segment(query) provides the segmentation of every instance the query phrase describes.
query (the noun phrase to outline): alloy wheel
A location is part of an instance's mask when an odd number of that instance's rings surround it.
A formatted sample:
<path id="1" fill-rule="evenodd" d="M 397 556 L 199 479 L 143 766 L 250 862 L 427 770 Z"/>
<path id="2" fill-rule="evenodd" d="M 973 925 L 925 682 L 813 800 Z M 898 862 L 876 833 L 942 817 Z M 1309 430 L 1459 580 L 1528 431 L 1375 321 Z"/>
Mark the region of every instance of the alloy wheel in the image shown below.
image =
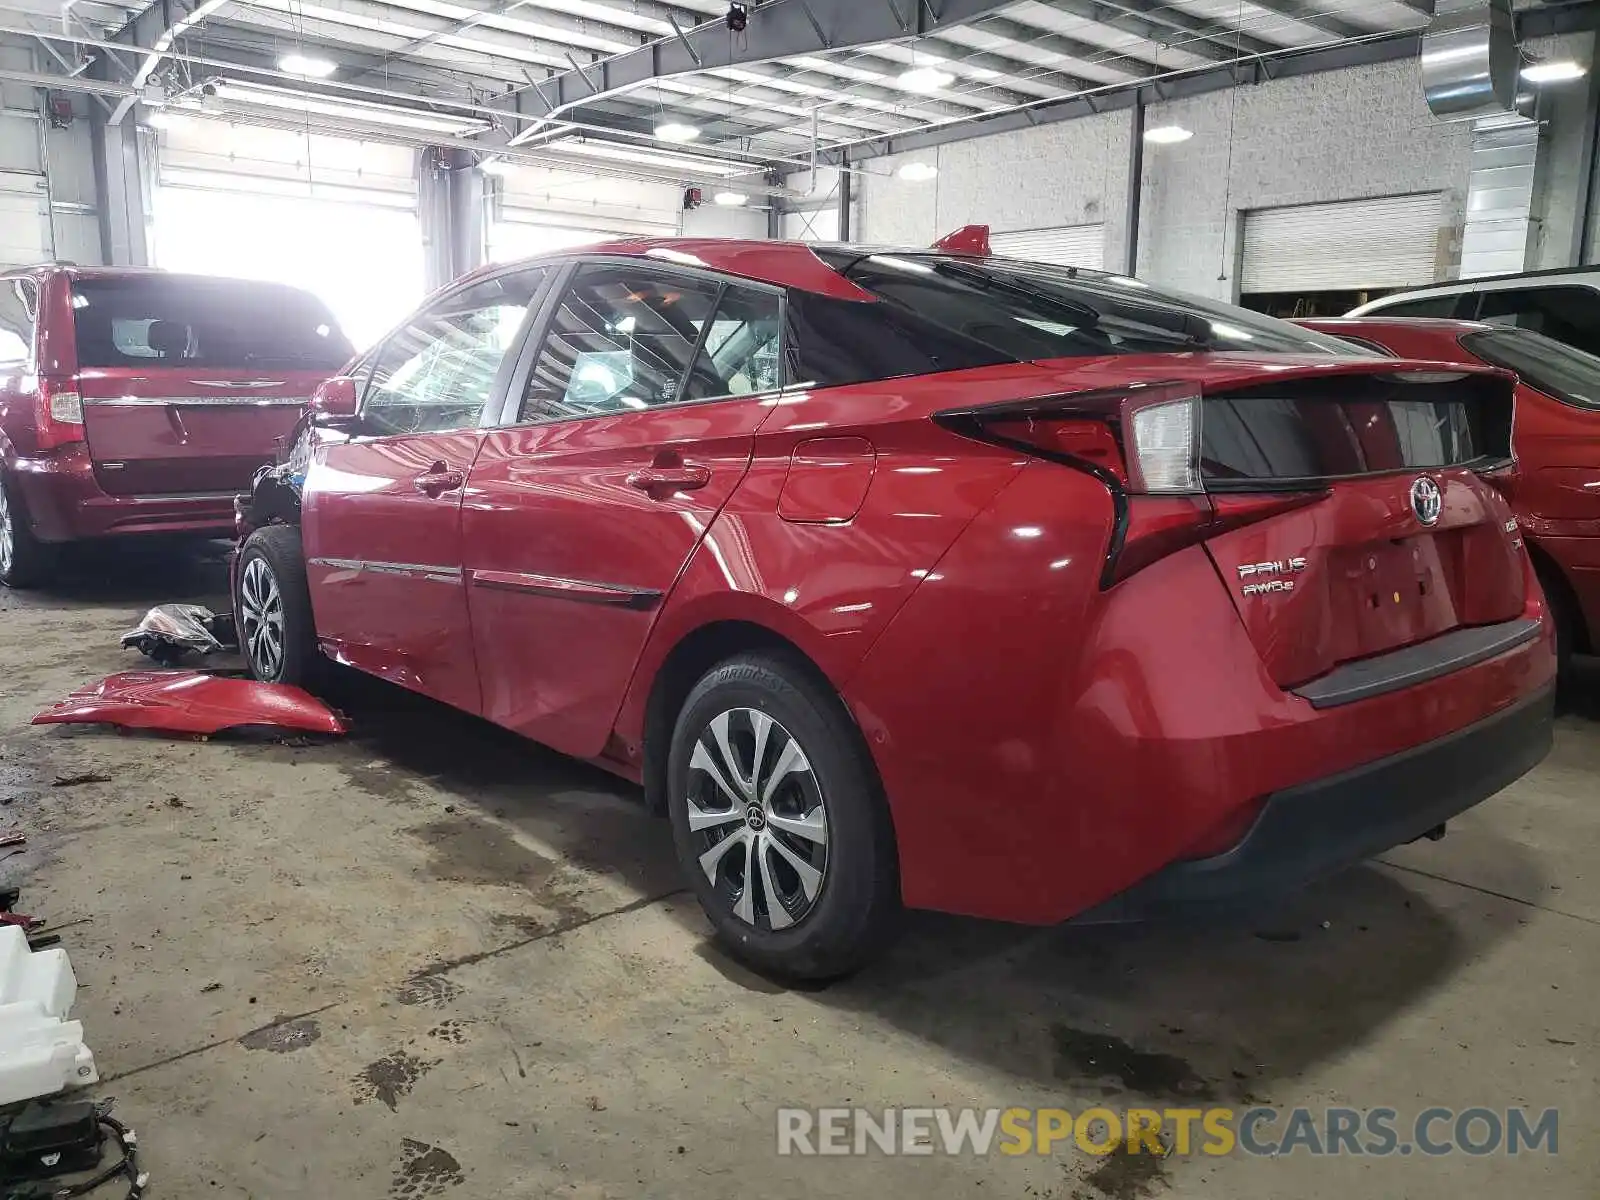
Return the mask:
<path id="1" fill-rule="evenodd" d="M 283 600 L 276 578 L 264 559 L 257 557 L 250 559 L 244 566 L 240 586 L 239 626 L 251 664 L 257 676 L 264 679 L 275 679 L 284 665 L 285 644 Z"/>
<path id="2" fill-rule="evenodd" d="M 829 827 L 822 789 L 802 746 L 785 727 L 761 710 L 735 707 L 712 717 L 696 739 L 688 767 L 687 823 L 698 852 L 699 867 L 739 921 L 760 929 L 784 930 L 804 920 L 816 905 L 826 876 Z"/>
<path id="3" fill-rule="evenodd" d="M 4 486 L 0 484 L 0 577 L 8 574 L 12 566 L 14 554 L 14 541 L 13 518 Z"/>

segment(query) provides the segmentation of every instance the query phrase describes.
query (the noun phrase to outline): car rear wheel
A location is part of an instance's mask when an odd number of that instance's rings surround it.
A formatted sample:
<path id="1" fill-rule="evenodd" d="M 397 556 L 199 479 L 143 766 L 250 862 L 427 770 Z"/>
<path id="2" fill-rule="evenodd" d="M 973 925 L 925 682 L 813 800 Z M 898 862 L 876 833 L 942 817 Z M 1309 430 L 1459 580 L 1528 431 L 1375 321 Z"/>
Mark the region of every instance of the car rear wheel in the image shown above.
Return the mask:
<path id="1" fill-rule="evenodd" d="M 899 909 L 898 875 L 892 828 L 875 771 L 855 726 L 837 695 L 797 665 L 771 656 L 739 656 L 715 667 L 691 690 L 677 721 L 668 762 L 669 812 L 679 861 L 719 938 L 737 958 L 768 975 L 800 981 L 821 981 L 850 974 L 878 952 L 890 937 Z"/>
<path id="2" fill-rule="evenodd" d="M 0 474 L 0 584 L 18 589 L 38 586 L 46 582 L 55 564 L 55 548 L 37 540 L 15 484 L 8 475 Z"/>
<path id="3" fill-rule="evenodd" d="M 240 646 L 254 678 L 268 682 L 303 685 L 312 679 L 319 662 L 300 535 L 293 527 L 276 525 L 258 529 L 247 538 L 240 552 L 235 613 Z"/>

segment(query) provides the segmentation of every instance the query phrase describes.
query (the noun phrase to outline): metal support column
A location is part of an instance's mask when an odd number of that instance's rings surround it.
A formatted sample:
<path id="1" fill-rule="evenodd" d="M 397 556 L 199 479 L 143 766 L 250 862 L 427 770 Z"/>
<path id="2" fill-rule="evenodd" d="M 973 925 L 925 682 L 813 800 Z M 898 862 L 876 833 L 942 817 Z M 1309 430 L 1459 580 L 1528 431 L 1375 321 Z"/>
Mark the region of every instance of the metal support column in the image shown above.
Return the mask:
<path id="1" fill-rule="evenodd" d="M 1592 63 L 1589 74 L 1574 207 L 1574 221 L 1568 265 L 1579 266 L 1589 262 L 1594 248 L 1592 232 L 1595 218 L 1595 193 L 1594 176 L 1600 149 L 1600 75 L 1594 68 L 1600 65 L 1599 61 Z M 1593 59 L 1600 60 L 1600 38 L 1596 38 L 1592 52 Z"/>
<path id="2" fill-rule="evenodd" d="M 146 232 L 147 228 L 138 127 L 133 120 L 111 125 L 106 113 L 98 109 L 90 114 L 97 217 L 102 259 L 105 264 L 121 266 L 146 266 L 150 261 Z"/>
<path id="3" fill-rule="evenodd" d="M 842 156 L 838 169 L 838 186 L 839 206 L 838 237 L 841 242 L 851 242 L 853 232 L 851 219 L 853 194 L 853 177 L 847 156 Z"/>
<path id="4" fill-rule="evenodd" d="M 1130 145 L 1124 228 L 1124 252 L 1123 273 L 1131 277 L 1137 274 L 1142 191 L 1142 178 L 1145 123 L 1145 104 L 1142 91 L 1135 90 L 1130 112 Z"/>
<path id="5" fill-rule="evenodd" d="M 431 292 L 483 264 L 484 217 L 483 180 L 472 151 L 456 148 L 433 147 L 419 151 L 417 167 L 419 214 L 424 250 L 425 287 Z"/>

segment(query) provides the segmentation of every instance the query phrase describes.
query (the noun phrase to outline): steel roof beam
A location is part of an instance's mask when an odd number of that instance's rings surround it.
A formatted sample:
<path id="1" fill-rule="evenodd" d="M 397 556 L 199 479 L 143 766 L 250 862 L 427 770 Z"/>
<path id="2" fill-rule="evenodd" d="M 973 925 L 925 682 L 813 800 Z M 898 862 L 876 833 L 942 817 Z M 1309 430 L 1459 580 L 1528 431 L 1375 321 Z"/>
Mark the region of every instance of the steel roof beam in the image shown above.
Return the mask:
<path id="1" fill-rule="evenodd" d="M 1003 0 L 810 0 L 771 0 L 749 9 L 747 30 L 737 38 L 720 20 L 701 24 L 680 38 L 673 35 L 590 65 L 588 78 L 576 71 L 561 72 L 531 88 L 548 119 L 574 107 L 664 78 L 715 68 L 743 66 L 925 35 L 945 26 L 971 21 L 1006 6 Z"/>
<path id="2" fill-rule="evenodd" d="M 108 124 L 118 125 L 137 101 L 139 92 L 152 76 L 178 39 L 191 31 L 228 4 L 232 0 L 202 0 L 187 11 L 172 0 L 159 0 L 142 11 L 119 31 L 116 40 L 126 40 L 134 47 L 147 50 L 131 81 L 134 94 L 121 100 L 107 119 Z"/>

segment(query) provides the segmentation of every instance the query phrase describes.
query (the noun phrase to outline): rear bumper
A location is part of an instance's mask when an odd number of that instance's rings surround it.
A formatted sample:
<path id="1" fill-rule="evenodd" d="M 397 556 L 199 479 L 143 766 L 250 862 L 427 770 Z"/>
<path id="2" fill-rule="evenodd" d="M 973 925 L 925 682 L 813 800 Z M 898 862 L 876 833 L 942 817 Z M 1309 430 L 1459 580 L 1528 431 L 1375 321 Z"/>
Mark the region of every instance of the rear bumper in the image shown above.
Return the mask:
<path id="1" fill-rule="evenodd" d="M 12 467 L 37 538 L 50 543 L 100 537 L 160 533 L 188 533 L 219 536 L 231 534 L 234 527 L 233 492 L 164 496 L 112 496 L 100 489 L 87 448 L 80 443 L 46 455 L 18 459 Z"/>
<path id="2" fill-rule="evenodd" d="M 1284 892 L 1347 867 L 1416 838 L 1505 788 L 1537 765 L 1551 749 L 1553 734 L 1553 689 L 1548 687 L 1488 717 L 1449 735 L 1337 775 L 1295 786 L 1269 796 L 1247 834 L 1227 852 L 1199 860 L 1174 863 L 1076 919 L 1078 923 L 1112 922 L 1192 913 L 1198 906 L 1270 903 Z"/>

